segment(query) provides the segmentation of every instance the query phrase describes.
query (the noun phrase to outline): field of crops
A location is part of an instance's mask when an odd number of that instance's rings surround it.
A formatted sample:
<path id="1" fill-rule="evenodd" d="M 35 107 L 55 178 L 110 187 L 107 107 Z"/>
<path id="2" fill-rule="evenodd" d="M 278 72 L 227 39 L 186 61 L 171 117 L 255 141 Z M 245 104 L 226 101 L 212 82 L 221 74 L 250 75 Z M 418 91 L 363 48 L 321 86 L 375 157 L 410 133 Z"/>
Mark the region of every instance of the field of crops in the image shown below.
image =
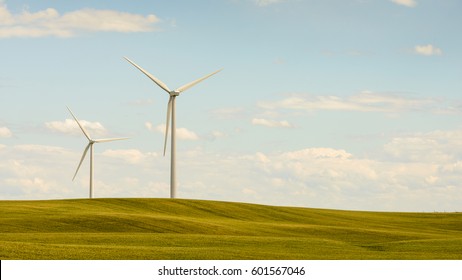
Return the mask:
<path id="1" fill-rule="evenodd" d="M 462 213 L 399 213 L 347 211 L 268 206 L 239 203 L 173 199 L 82 199 L 77 200 L 29 201 L 0 201 L 0 259 L 195 259 L 389 259 L 462 259 Z"/>

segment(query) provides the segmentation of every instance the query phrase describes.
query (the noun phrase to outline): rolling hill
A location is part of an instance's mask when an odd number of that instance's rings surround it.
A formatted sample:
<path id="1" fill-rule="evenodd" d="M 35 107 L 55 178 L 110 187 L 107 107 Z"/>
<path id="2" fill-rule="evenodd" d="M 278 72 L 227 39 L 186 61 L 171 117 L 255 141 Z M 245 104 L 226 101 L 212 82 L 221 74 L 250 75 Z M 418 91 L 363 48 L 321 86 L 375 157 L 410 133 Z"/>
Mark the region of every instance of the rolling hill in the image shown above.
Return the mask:
<path id="1" fill-rule="evenodd" d="M 76 200 L 24 201 L 0 201 L 0 259 L 238 259 L 462 259 L 462 213 L 397 213 L 348 211 L 269 206 L 239 203 L 175 199 L 81 199 Z"/>

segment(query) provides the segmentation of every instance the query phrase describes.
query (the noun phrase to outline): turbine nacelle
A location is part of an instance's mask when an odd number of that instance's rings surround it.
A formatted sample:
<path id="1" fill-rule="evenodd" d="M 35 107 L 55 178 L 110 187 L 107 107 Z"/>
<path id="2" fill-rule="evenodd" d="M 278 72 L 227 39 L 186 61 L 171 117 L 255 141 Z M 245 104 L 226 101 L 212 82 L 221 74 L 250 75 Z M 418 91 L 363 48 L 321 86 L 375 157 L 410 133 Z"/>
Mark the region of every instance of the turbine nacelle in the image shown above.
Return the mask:
<path id="1" fill-rule="evenodd" d="M 179 96 L 180 94 L 180 92 L 178 91 L 170 91 L 169 94 L 171 96 Z"/>

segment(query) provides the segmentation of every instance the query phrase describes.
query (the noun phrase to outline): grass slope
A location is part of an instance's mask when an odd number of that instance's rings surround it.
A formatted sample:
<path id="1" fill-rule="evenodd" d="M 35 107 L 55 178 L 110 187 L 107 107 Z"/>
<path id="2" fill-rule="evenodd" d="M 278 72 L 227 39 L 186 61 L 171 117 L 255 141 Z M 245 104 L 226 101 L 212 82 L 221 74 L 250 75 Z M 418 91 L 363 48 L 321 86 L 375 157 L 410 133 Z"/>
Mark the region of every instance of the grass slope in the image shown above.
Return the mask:
<path id="1" fill-rule="evenodd" d="M 302 208 L 278 207 L 237 203 L 174 199 L 85 199 L 79 200 L 37 201 L 0 201 L 0 259 L 462 259 L 462 213 L 393 213 L 326 210 Z"/>

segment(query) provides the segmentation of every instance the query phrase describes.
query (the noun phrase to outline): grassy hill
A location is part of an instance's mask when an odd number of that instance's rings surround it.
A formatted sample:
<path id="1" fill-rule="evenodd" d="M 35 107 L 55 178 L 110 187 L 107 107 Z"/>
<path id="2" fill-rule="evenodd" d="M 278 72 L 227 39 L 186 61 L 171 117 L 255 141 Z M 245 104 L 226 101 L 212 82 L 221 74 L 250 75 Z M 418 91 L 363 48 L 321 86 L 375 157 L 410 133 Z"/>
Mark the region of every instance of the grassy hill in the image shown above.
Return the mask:
<path id="1" fill-rule="evenodd" d="M 30 201 L 0 201 L 0 259 L 462 259 L 462 213 L 395 213 L 347 211 L 267 206 L 250 204 L 176 199 L 84 199 L 78 200 Z"/>

